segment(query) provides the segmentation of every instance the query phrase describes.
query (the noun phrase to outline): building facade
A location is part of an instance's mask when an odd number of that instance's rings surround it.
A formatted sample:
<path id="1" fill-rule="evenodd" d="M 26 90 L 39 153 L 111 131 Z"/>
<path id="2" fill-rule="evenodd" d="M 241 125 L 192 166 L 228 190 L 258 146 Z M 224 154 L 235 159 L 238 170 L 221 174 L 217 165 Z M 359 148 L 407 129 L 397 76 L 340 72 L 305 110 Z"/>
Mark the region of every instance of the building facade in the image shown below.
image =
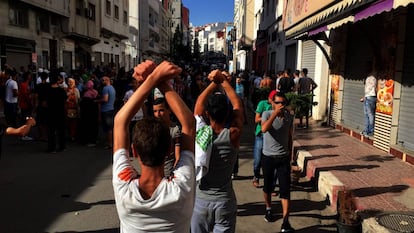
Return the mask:
<path id="1" fill-rule="evenodd" d="M 253 57 L 252 51 L 254 34 L 254 12 L 250 9 L 254 9 L 255 1 L 235 0 L 234 5 L 234 25 L 236 33 L 235 51 L 234 62 L 234 72 L 239 71 L 250 70 L 252 69 Z"/>
<path id="2" fill-rule="evenodd" d="M 129 70 L 142 60 L 148 58 L 158 61 L 168 58 L 171 54 L 170 46 L 174 25 L 179 25 L 180 31 L 184 28 L 189 34 L 189 10 L 182 5 L 181 0 L 164 0 L 160 1 L 146 0 L 133 1 L 125 0 L 90 0 L 56 1 L 28 0 L 16 1 L 0 0 L 0 56 L 1 70 L 6 63 L 16 67 L 29 67 L 33 72 L 38 68 L 55 69 L 60 68 L 68 73 L 80 69 L 91 69 L 104 66 L 116 70 L 123 68 Z M 182 42 L 189 43 L 189 35 L 185 36 Z M 182 11 L 187 20 L 183 22 Z"/>
<path id="3" fill-rule="evenodd" d="M 338 128 L 363 141 L 367 142 L 400 158 L 410 163 L 414 163 L 414 137 L 414 127 L 410 124 L 410 120 L 413 115 L 412 111 L 414 92 L 412 85 L 413 81 L 412 49 L 414 30 L 410 26 L 414 19 L 414 10 L 413 1 L 388 0 L 372 1 L 341 1 L 335 2 L 327 0 L 322 3 L 307 5 L 306 12 L 303 5 L 297 5 L 293 3 L 285 8 L 284 30 L 288 38 L 302 41 L 303 48 L 312 41 L 320 52 L 329 68 L 328 76 L 323 80 L 328 80 L 328 89 L 325 97 L 328 101 L 328 112 L 329 124 Z M 364 128 L 365 117 L 363 110 L 363 104 L 359 101 L 364 94 L 364 80 L 369 74 L 374 74 L 377 79 L 377 94 L 374 137 L 365 137 L 360 133 Z M 316 66 L 315 73 L 321 66 Z M 311 51 L 310 46 L 306 50 Z"/>

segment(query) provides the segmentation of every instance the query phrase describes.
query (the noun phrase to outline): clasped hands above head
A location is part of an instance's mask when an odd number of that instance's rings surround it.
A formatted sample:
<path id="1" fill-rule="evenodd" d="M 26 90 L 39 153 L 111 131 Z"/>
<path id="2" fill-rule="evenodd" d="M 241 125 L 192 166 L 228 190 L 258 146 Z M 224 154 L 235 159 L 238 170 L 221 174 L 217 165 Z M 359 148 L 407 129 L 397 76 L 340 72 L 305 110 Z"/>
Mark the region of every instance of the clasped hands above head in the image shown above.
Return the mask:
<path id="1" fill-rule="evenodd" d="M 208 78 L 210 81 L 215 83 L 218 84 L 222 83 L 223 81 L 227 79 L 230 83 L 231 79 L 231 77 L 229 73 L 225 71 L 221 71 L 217 69 L 212 71 L 211 71 L 209 75 L 208 74 Z"/>
<path id="2" fill-rule="evenodd" d="M 174 78 L 175 77 L 181 73 L 182 69 L 178 66 L 168 61 L 164 61 L 157 65 L 152 61 L 151 60 L 147 60 L 143 62 L 134 67 L 134 72 L 132 76 L 140 83 L 142 83 L 147 79 L 150 74 L 155 73 L 154 78 L 156 78 L 157 82 L 161 83 L 163 81 Z"/>

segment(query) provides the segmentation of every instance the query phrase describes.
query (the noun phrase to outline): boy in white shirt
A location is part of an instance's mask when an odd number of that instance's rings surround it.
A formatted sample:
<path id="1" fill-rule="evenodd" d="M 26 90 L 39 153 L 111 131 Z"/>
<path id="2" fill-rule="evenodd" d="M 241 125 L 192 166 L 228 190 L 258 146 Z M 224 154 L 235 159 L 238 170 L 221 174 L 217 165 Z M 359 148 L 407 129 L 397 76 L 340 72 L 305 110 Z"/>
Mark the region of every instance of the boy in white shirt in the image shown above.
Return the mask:
<path id="1" fill-rule="evenodd" d="M 170 86 L 167 81 L 181 73 L 181 68 L 169 62 L 165 61 L 157 66 L 151 61 L 147 60 L 134 68 L 134 78 L 143 83 L 135 92 L 115 116 L 114 127 L 114 140 L 113 185 L 117 210 L 120 220 L 120 232 L 190 232 L 190 221 L 194 205 L 195 185 L 194 149 L 195 127 L 195 121 L 191 112 L 184 102 Z M 132 152 L 137 158 L 142 171 L 139 176 L 129 161 L 129 134 L 128 127 L 130 121 L 155 86 L 159 88 L 163 93 L 172 111 L 176 116 L 182 126 L 182 140 L 180 157 L 174 170 L 174 176 L 170 178 L 164 178 L 164 159 L 169 154 L 170 134 L 168 126 L 160 120 L 148 118 L 137 121 L 132 139 Z"/>

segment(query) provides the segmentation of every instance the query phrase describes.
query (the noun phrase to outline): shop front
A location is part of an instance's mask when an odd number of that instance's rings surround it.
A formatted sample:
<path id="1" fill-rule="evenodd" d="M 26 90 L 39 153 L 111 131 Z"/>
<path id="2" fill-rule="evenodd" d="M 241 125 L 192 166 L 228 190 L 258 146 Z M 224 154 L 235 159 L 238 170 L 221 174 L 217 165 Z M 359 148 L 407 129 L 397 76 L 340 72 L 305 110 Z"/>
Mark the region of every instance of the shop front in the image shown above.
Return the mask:
<path id="1" fill-rule="evenodd" d="M 0 36 L 0 45 L 1 67 L 4 67 L 4 64 L 8 63 L 7 64 L 18 69 L 22 66 L 26 68 L 33 63 L 32 58 L 35 51 L 36 42 L 32 40 L 27 40 L 25 39 L 6 36 Z"/>
<path id="2" fill-rule="evenodd" d="M 267 59 L 268 49 L 267 51 L 268 46 L 267 39 L 267 34 L 265 30 L 258 30 L 257 33 L 257 38 L 255 42 L 254 41 L 253 54 L 253 65 L 252 69 L 254 70 L 260 75 L 264 74 L 268 70 L 267 63 L 268 65 Z"/>
<path id="3" fill-rule="evenodd" d="M 333 4 L 327 0 L 325 7 L 314 11 L 312 17 L 301 17 L 296 15 L 297 23 L 290 22 L 285 29 L 288 38 L 304 39 L 304 40 L 325 38 L 330 46 L 329 60 L 330 68 L 330 100 L 329 113 L 330 125 L 334 126 L 363 141 L 367 142 L 408 162 L 413 163 L 414 139 L 414 126 L 409 122 L 414 116 L 414 64 L 414 45 L 414 30 L 409 27 L 414 21 L 414 7 L 411 1 L 394 1 L 390 0 L 370 1 L 339 1 Z M 364 128 L 365 115 L 363 109 L 363 103 L 359 101 L 364 94 L 364 80 L 371 73 L 377 78 L 377 95 L 374 136 L 370 137 L 365 137 L 360 133 Z M 294 14 L 298 12 L 298 8 L 289 13 Z"/>

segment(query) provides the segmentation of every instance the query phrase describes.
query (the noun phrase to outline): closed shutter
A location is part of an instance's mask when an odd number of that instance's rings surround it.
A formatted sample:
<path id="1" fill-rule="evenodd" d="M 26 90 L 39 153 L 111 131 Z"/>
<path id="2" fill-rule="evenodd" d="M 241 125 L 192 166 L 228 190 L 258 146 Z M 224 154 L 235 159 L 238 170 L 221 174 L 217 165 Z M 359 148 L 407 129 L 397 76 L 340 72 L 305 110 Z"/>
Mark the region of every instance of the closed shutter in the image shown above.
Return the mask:
<path id="1" fill-rule="evenodd" d="M 344 125 L 352 128 L 361 132 L 364 128 L 364 121 L 365 121 L 363 105 L 359 100 L 364 96 L 364 80 L 372 70 L 373 59 L 374 55 L 373 51 L 367 36 L 367 33 L 371 34 L 370 28 L 366 31 L 362 31 L 360 26 L 352 25 L 349 29 L 348 33 L 347 50 L 345 68 L 343 96 L 342 118 L 341 120 Z"/>
<path id="2" fill-rule="evenodd" d="M 316 46 L 317 48 L 316 44 L 312 41 L 304 41 L 302 45 L 302 65 L 301 69 L 306 68 L 308 69 L 308 76 L 312 78 L 316 77 L 315 76 L 315 70 Z"/>
<path id="3" fill-rule="evenodd" d="M 21 66 L 27 67 L 27 65 L 31 64 L 31 53 L 20 52 L 16 52 L 6 51 L 6 55 L 7 63 L 8 64 L 17 69 Z"/>
<path id="4" fill-rule="evenodd" d="M 344 79 L 343 98 L 343 103 L 342 120 L 341 118 L 343 124 L 356 130 L 361 131 L 364 129 L 364 117 L 363 104 L 359 100 L 364 94 L 364 85 L 363 80 L 358 80 Z"/>
<path id="5" fill-rule="evenodd" d="M 63 67 L 65 72 L 70 73 L 72 69 L 72 52 L 68 51 L 63 51 Z"/>
<path id="6" fill-rule="evenodd" d="M 414 86 L 408 86 L 403 84 L 401 97 L 399 118 L 397 142 L 404 147 L 411 150 L 414 150 L 414 128 L 413 124 L 414 108 Z M 412 67 L 412 71 L 414 71 L 414 67 Z M 414 76 L 414 72 L 410 74 Z"/>
<path id="7" fill-rule="evenodd" d="M 414 22 L 414 14 L 407 14 L 407 23 L 407 27 L 406 34 L 406 38 L 404 60 L 403 68 L 400 107 L 398 128 L 397 143 L 402 146 L 410 150 L 414 150 L 414 128 L 413 124 L 414 110 L 414 47 L 414 32 L 411 28 L 411 26 Z M 413 7 L 411 7 L 409 12 L 413 13 Z"/>

